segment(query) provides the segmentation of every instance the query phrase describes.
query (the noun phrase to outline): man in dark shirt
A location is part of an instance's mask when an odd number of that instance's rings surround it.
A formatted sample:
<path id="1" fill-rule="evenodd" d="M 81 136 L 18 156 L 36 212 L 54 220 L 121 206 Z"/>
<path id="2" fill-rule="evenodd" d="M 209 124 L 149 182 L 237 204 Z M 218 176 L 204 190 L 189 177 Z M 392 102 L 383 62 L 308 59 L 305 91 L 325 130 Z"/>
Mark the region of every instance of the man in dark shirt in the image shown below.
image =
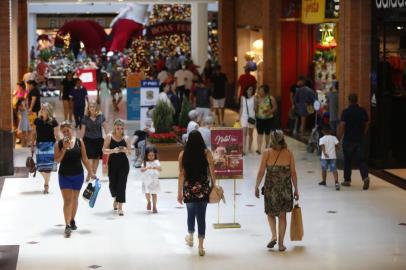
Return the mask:
<path id="1" fill-rule="evenodd" d="M 363 190 L 368 190 L 370 182 L 368 175 L 368 168 L 364 156 L 364 137 L 367 131 L 369 118 L 365 109 L 361 108 L 358 104 L 358 98 L 356 94 L 350 94 L 348 99 L 350 104 L 349 107 L 342 112 L 339 134 L 339 138 L 344 135 L 342 142 L 344 157 L 344 179 L 343 186 L 351 186 L 351 170 L 352 160 L 354 159 L 358 162 L 361 175 L 363 182 Z"/>
<path id="2" fill-rule="evenodd" d="M 193 93 L 193 103 L 196 110 L 199 114 L 198 121 L 196 122 L 199 122 L 206 117 L 211 116 L 211 92 L 205 85 L 202 79 L 202 78 L 199 77 L 196 81 L 196 87 Z"/>
<path id="3" fill-rule="evenodd" d="M 223 126 L 224 125 L 225 97 L 227 78 L 225 74 L 221 72 L 221 66 L 219 65 L 214 67 L 214 72 L 211 78 L 211 80 L 213 88 L 213 107 L 217 116 L 218 120 L 218 123 Z"/>
<path id="4" fill-rule="evenodd" d="M 38 112 L 40 111 L 41 107 L 41 102 L 40 100 L 41 96 L 40 92 L 37 87 L 36 82 L 32 80 L 31 80 L 27 82 L 28 90 L 29 91 L 28 96 L 29 114 L 35 113 L 38 117 Z"/>

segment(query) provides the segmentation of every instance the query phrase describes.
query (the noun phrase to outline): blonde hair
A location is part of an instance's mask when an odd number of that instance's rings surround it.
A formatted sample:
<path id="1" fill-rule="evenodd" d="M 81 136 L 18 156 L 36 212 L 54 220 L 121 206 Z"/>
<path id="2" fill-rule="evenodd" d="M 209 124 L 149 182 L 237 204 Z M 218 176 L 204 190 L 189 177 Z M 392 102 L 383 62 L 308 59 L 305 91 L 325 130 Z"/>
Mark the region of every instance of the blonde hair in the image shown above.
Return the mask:
<path id="1" fill-rule="evenodd" d="M 120 119 L 116 119 L 113 124 L 113 128 L 112 133 L 113 135 L 117 135 L 115 133 L 115 129 L 117 126 L 121 126 L 124 127 L 125 125 L 124 121 Z M 125 132 L 123 130 L 122 134 L 123 138 L 125 136 Z"/>
<path id="2" fill-rule="evenodd" d="M 66 120 L 64 121 L 60 124 L 60 129 L 62 129 L 66 127 L 72 129 L 73 129 L 72 123 L 70 121 Z"/>
<path id="3" fill-rule="evenodd" d="M 51 104 L 47 102 L 43 102 L 42 104 L 41 102 L 41 109 L 44 108 L 47 113 L 48 118 L 47 121 L 50 122 L 54 120 L 55 118 L 53 111 L 53 108 Z"/>
<path id="4" fill-rule="evenodd" d="M 279 150 L 287 148 L 287 145 L 285 141 L 284 134 L 282 130 L 275 130 L 271 132 L 271 137 L 270 148 L 277 150 Z"/>
<path id="5" fill-rule="evenodd" d="M 96 117 L 97 116 L 101 114 L 100 107 L 97 103 L 96 101 L 92 100 L 91 99 L 88 103 L 86 112 L 86 116 L 90 117 L 91 115 L 90 110 L 90 106 L 93 105 L 95 106 L 96 110 L 95 115 L 96 113 Z"/>

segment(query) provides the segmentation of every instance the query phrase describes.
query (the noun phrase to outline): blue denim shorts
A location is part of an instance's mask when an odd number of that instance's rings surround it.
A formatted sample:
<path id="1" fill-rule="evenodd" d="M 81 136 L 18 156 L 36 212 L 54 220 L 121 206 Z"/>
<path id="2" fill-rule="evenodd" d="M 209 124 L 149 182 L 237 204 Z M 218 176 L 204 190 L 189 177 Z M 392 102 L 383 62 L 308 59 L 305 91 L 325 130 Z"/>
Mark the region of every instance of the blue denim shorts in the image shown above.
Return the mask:
<path id="1" fill-rule="evenodd" d="M 322 171 L 327 171 L 329 168 L 330 172 L 335 172 L 337 171 L 336 160 L 337 159 L 321 159 L 321 167 Z"/>

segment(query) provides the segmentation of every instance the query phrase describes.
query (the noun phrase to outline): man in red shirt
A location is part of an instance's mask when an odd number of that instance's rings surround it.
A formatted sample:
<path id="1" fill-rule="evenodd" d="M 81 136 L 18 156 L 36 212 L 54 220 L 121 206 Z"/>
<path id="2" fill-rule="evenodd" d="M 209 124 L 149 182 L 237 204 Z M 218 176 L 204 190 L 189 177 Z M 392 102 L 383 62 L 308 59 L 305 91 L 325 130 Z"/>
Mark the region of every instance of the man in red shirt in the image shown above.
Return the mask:
<path id="1" fill-rule="evenodd" d="M 253 86 L 256 90 L 257 82 L 256 78 L 252 75 L 250 73 L 250 69 L 246 66 L 244 69 L 245 73 L 241 75 L 240 76 L 238 80 L 238 84 L 240 88 L 239 90 L 238 99 L 238 101 L 243 94 L 244 94 L 244 90 L 249 86 Z"/>

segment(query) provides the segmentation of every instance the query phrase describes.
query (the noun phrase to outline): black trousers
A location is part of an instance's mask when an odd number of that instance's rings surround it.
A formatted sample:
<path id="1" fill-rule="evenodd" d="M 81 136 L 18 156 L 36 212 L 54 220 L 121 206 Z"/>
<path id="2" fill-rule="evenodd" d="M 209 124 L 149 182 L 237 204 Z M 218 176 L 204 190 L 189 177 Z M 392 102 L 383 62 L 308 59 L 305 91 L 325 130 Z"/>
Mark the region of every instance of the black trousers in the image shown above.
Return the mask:
<path id="1" fill-rule="evenodd" d="M 109 187 L 111 194 L 112 198 L 116 198 L 116 202 L 123 203 L 127 202 L 126 201 L 126 190 L 127 180 L 129 172 L 129 164 L 128 159 L 125 163 L 123 162 L 109 162 L 108 165 Z"/>
<path id="2" fill-rule="evenodd" d="M 362 179 L 363 180 L 364 180 L 369 177 L 368 176 L 368 167 L 365 160 L 364 153 L 364 147 L 363 142 L 343 142 L 344 165 L 344 180 L 349 182 L 351 181 L 352 165 L 352 161 L 354 158 L 358 165 Z"/>

